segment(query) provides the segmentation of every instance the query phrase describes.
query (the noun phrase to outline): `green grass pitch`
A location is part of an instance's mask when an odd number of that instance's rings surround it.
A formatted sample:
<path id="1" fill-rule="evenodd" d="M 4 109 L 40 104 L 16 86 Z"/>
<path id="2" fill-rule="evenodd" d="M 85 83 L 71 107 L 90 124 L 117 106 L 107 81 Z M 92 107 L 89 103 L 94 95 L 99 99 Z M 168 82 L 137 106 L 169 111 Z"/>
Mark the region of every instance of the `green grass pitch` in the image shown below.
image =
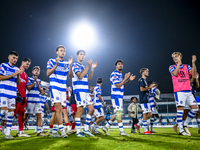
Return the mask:
<path id="1" fill-rule="evenodd" d="M 0 149 L 7 150 L 46 150 L 44 149 L 51 150 L 60 150 L 67 149 L 74 150 L 72 149 L 79 150 L 136 150 L 163 150 L 167 149 L 194 150 L 200 149 L 200 135 L 197 128 L 190 128 L 192 137 L 180 136 L 174 132 L 172 128 L 154 128 L 159 133 L 152 135 L 147 135 L 135 133 L 130 133 L 130 128 L 124 130 L 131 135 L 129 137 L 125 137 L 119 136 L 119 129 L 113 129 L 113 131 L 109 131 L 110 136 L 105 136 L 104 134 L 93 137 L 82 138 L 78 138 L 74 135 L 70 135 L 69 137 L 64 139 L 62 138 L 40 137 L 37 137 L 36 134 L 33 134 L 34 130 L 24 131 L 32 137 L 30 138 L 18 137 L 14 140 L 3 140 L 4 135 L 0 135 Z M 16 134 L 16 131 L 10 131 L 13 136 Z M 143 129 L 141 129 L 141 130 L 143 134 Z"/>

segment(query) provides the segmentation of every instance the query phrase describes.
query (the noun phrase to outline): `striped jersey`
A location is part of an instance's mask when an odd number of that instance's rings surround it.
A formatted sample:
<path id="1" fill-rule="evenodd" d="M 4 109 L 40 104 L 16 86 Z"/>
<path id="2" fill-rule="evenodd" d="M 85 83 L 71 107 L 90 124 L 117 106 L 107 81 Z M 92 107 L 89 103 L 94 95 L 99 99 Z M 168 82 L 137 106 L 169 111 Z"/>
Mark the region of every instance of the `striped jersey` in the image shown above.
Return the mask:
<path id="1" fill-rule="evenodd" d="M 60 61 L 57 67 L 53 73 L 49 76 L 50 84 L 50 90 L 55 89 L 59 91 L 66 92 L 67 82 L 67 75 L 69 71 L 69 66 L 68 62 L 63 60 L 64 61 Z M 45 69 L 52 69 L 56 64 L 56 58 L 52 58 L 54 59 L 49 59 L 49 61 L 47 63 L 47 68 Z"/>
<path id="2" fill-rule="evenodd" d="M 124 89 L 124 85 L 123 85 L 119 88 L 120 89 L 116 88 L 115 84 L 121 83 L 123 79 L 122 73 L 117 71 L 116 69 L 114 72 L 113 71 L 110 77 L 111 87 L 111 99 L 122 98 L 123 100 Z"/>
<path id="3" fill-rule="evenodd" d="M 149 101 L 150 107 L 155 107 L 156 106 L 154 100 L 155 95 L 156 97 L 156 92 L 155 88 L 151 88 L 149 91 Z"/>
<path id="4" fill-rule="evenodd" d="M 40 95 L 39 97 L 40 92 L 37 87 L 38 82 L 42 81 L 39 79 L 37 79 L 37 82 L 32 89 L 28 91 L 27 96 L 27 103 L 40 103 Z M 27 86 L 28 86 L 34 83 L 35 81 L 36 80 L 32 77 L 29 77 L 28 79 Z M 40 86 L 42 87 L 41 83 Z"/>
<path id="5" fill-rule="evenodd" d="M 3 97 L 11 99 L 12 98 L 16 98 L 17 94 L 17 75 L 9 79 L 0 81 L 0 97 Z M 0 75 L 7 76 L 13 74 L 20 69 L 18 67 L 9 65 L 9 63 L 2 63 L 0 66 Z"/>
<path id="6" fill-rule="evenodd" d="M 84 65 L 80 64 L 79 62 L 75 62 L 75 64 L 74 62 L 72 66 L 73 76 L 72 80 L 73 86 L 73 93 L 76 94 L 78 92 L 89 92 L 88 83 L 87 73 L 88 74 L 87 72 L 84 77 L 81 79 L 79 79 L 77 75 L 75 74 L 79 72 L 80 72 L 80 73 L 84 71 L 85 68 Z"/>
<path id="7" fill-rule="evenodd" d="M 102 103 L 100 99 L 99 100 L 98 95 L 102 95 L 102 91 L 100 86 L 98 85 L 96 85 L 94 89 L 94 107 L 95 109 L 100 108 L 102 107 Z"/>
<path id="8" fill-rule="evenodd" d="M 42 110 L 43 113 L 44 111 L 45 104 L 47 101 L 47 97 L 45 95 L 39 94 L 40 99 L 40 103 Z"/>

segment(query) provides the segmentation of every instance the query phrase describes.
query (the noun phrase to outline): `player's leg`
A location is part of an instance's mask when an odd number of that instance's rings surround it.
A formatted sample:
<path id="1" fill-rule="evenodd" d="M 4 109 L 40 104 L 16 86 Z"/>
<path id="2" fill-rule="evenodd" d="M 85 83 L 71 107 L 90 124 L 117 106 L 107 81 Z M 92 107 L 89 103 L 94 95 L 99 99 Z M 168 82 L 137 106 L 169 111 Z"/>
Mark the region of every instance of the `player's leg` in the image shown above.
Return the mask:
<path id="1" fill-rule="evenodd" d="M 55 110 L 54 106 L 51 107 L 52 113 L 52 115 L 50 120 L 49 131 L 48 135 L 52 135 L 53 125 L 53 123 L 55 115 Z M 53 108 L 53 109 L 52 110 L 52 108 Z"/>
<path id="2" fill-rule="evenodd" d="M 188 114 L 186 119 L 183 124 L 184 129 L 190 136 L 191 134 L 188 129 L 187 126 L 189 123 L 194 117 L 195 115 L 196 117 L 196 113 L 197 113 L 199 109 L 198 110 L 198 106 L 196 102 L 194 97 L 191 92 L 185 94 L 187 94 L 187 101 L 186 101 L 188 105 L 189 105 L 191 109 Z"/>
<path id="3" fill-rule="evenodd" d="M 15 138 L 10 135 L 10 134 L 13 120 L 15 107 L 15 99 L 13 98 L 11 99 L 7 99 L 8 103 L 8 111 L 7 116 L 6 129 L 6 133 L 4 138 L 7 139 L 13 139 Z"/>
<path id="4" fill-rule="evenodd" d="M 64 118 L 65 125 L 68 132 L 69 132 L 70 128 L 70 125 L 68 117 L 69 118 L 67 110 L 67 108 L 63 106 L 62 109 L 62 111 Z"/>
<path id="5" fill-rule="evenodd" d="M 150 119 L 150 123 L 151 131 L 152 133 L 156 133 L 153 129 L 154 122 L 155 118 L 154 120 L 155 115 L 153 113 L 152 116 Z"/>
<path id="6" fill-rule="evenodd" d="M 18 118 L 19 128 L 19 132 L 18 136 L 21 137 L 31 137 L 25 133 L 24 134 L 23 128 L 24 116 L 24 112 L 19 111 L 18 114 Z"/>
<path id="7" fill-rule="evenodd" d="M 179 133 L 180 135 L 189 136 L 184 130 L 183 127 L 183 122 L 182 120 L 183 116 L 184 108 L 186 104 L 186 95 L 185 97 L 184 92 L 176 92 L 174 93 L 175 99 L 177 110 L 177 121 L 179 129 Z"/>
<path id="8" fill-rule="evenodd" d="M 94 108 L 92 103 L 90 103 L 88 104 L 87 102 L 88 106 L 87 104 L 88 112 L 86 116 L 86 120 L 83 133 L 86 135 L 91 136 L 95 136 L 89 132 L 89 128 L 92 116 L 94 112 Z"/>
<path id="9" fill-rule="evenodd" d="M 77 110 L 77 105 L 75 104 L 71 104 L 72 110 L 73 121 L 72 124 L 72 130 L 75 130 L 75 126 L 76 126 L 75 122 L 75 118 Z"/>
<path id="10" fill-rule="evenodd" d="M 200 109 L 199 109 L 196 115 L 196 118 L 199 130 L 198 131 L 199 135 L 200 133 Z"/>
<path id="11" fill-rule="evenodd" d="M 149 103 L 144 103 L 144 104 L 140 106 L 142 106 L 143 114 L 143 120 L 144 134 L 154 134 L 150 132 L 149 133 L 148 128 L 147 121 L 152 115 L 151 109 Z"/>

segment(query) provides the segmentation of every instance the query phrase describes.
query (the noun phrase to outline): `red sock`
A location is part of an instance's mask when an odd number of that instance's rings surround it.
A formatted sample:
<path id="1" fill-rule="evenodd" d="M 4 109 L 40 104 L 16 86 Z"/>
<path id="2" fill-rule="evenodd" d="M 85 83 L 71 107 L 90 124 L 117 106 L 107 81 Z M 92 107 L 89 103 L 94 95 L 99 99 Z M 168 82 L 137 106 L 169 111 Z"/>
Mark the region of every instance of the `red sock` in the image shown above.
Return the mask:
<path id="1" fill-rule="evenodd" d="M 24 117 L 24 112 L 19 112 L 18 115 L 18 119 L 19 127 L 19 131 L 23 131 L 23 127 Z"/>
<path id="2" fill-rule="evenodd" d="M 70 123 L 65 123 L 66 126 L 70 126 Z"/>
<path id="3" fill-rule="evenodd" d="M 75 123 L 72 123 L 72 130 L 74 130 L 76 125 Z"/>
<path id="4" fill-rule="evenodd" d="M 49 125 L 50 128 L 53 128 L 53 125 Z"/>

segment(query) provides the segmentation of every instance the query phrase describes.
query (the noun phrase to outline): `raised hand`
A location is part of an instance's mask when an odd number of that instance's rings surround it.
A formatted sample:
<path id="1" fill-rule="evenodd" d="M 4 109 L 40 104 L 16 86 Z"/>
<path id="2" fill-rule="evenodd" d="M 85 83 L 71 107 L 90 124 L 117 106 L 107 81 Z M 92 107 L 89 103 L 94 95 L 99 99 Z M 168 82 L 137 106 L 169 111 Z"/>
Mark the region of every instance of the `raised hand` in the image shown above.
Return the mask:
<path id="1" fill-rule="evenodd" d="M 178 64 L 182 65 L 181 64 L 181 59 L 180 54 L 177 58 Z"/>
<path id="2" fill-rule="evenodd" d="M 197 55 L 192 55 L 192 63 L 195 63 L 197 59 L 196 56 Z"/>
<path id="3" fill-rule="evenodd" d="M 38 81 L 37 86 L 38 88 L 40 86 L 41 82 L 42 81 Z"/>
<path id="4" fill-rule="evenodd" d="M 154 87 L 156 84 L 152 84 L 148 87 L 150 88 Z"/>
<path id="5" fill-rule="evenodd" d="M 60 59 L 56 58 L 56 65 L 58 65 L 60 61 L 58 60 Z"/>
<path id="6" fill-rule="evenodd" d="M 132 74 L 129 79 L 131 81 L 133 81 L 134 80 L 136 76 Z"/>
<path id="7" fill-rule="evenodd" d="M 72 65 L 73 61 L 73 57 L 71 55 L 70 58 L 68 60 L 69 65 Z"/>
<path id="8" fill-rule="evenodd" d="M 92 69 L 95 69 L 97 66 L 97 61 L 96 61 L 92 63 Z"/>
<path id="9" fill-rule="evenodd" d="M 125 78 L 126 81 L 130 76 L 130 72 L 129 72 L 127 73 L 126 73 L 124 78 Z"/>
<path id="10" fill-rule="evenodd" d="M 91 59 L 87 61 L 87 65 L 89 68 L 92 63 L 92 59 Z"/>

